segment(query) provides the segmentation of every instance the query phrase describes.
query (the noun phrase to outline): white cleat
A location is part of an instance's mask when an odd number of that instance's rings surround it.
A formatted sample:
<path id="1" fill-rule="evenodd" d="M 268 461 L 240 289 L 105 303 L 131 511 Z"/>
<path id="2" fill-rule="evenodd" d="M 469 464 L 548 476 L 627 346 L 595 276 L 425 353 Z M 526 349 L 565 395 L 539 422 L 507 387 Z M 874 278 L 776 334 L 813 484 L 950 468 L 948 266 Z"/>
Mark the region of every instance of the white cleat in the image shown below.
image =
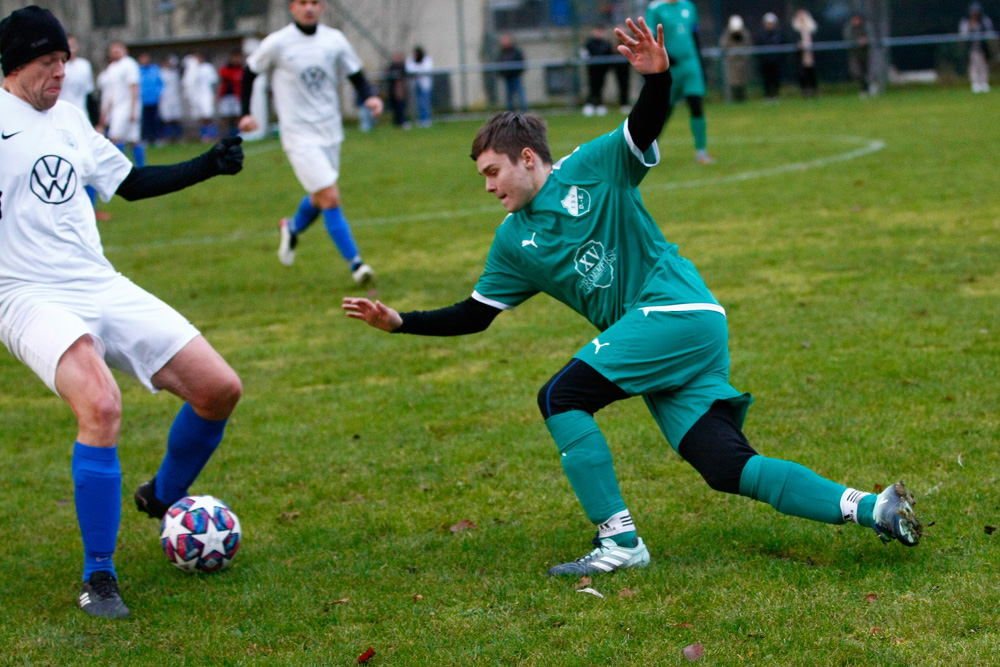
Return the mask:
<path id="1" fill-rule="evenodd" d="M 612 538 L 599 539 L 595 538 L 594 543 L 597 548 L 585 556 L 574 561 L 555 566 L 548 570 L 548 574 L 553 576 L 564 575 L 578 576 L 605 573 L 620 569 L 643 567 L 649 566 L 650 558 L 649 553 L 641 538 L 636 538 L 635 546 L 631 548 L 618 546 Z"/>
<path id="2" fill-rule="evenodd" d="M 279 224 L 280 241 L 277 253 L 279 260 L 284 266 L 292 266 L 295 256 L 295 248 L 297 244 L 297 235 L 292 233 L 289 228 L 290 219 L 286 218 L 282 218 Z"/>
<path id="3" fill-rule="evenodd" d="M 362 285 L 368 284 L 370 282 L 374 279 L 374 272 L 372 268 L 366 264 L 363 263 L 352 271 L 352 277 L 357 284 Z"/>

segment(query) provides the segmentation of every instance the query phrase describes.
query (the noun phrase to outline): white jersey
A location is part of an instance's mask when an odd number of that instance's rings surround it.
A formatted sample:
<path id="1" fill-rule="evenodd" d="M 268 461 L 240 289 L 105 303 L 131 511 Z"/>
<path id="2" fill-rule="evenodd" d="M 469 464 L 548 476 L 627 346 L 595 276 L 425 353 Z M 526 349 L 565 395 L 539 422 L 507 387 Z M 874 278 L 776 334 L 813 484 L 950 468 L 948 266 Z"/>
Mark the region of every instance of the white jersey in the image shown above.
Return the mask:
<path id="1" fill-rule="evenodd" d="M 65 74 L 59 99 L 70 103 L 87 112 L 87 96 L 94 91 L 94 78 L 91 63 L 83 58 L 77 57 L 68 61 L 65 65 Z"/>
<path id="2" fill-rule="evenodd" d="M 266 37 L 246 61 L 249 69 L 258 74 L 270 74 L 274 101 L 279 120 L 279 129 L 283 147 L 287 150 L 310 145 L 328 146 L 343 141 L 343 132 L 338 89 L 345 78 L 361 70 L 362 63 L 342 32 L 321 24 L 313 35 L 307 35 L 291 24 Z"/>
<path id="3" fill-rule="evenodd" d="M 163 86 L 159 102 L 159 112 L 161 119 L 165 122 L 180 121 L 183 116 L 183 107 L 180 90 L 180 78 L 178 70 L 173 67 L 161 67 L 161 79 Z"/>
<path id="4" fill-rule="evenodd" d="M 138 119 L 141 113 L 141 98 L 136 87 L 134 102 L 132 85 L 139 86 L 141 78 L 140 68 L 137 62 L 129 56 L 124 56 L 118 60 L 109 64 L 104 73 L 104 79 L 102 83 L 102 96 L 106 92 L 109 98 L 106 103 L 102 99 L 102 107 L 110 110 L 110 113 Z"/>
<path id="5" fill-rule="evenodd" d="M 32 285 L 58 286 L 72 290 L 82 289 L 118 275 L 104 255 L 92 204 L 83 186 L 93 186 L 105 201 L 109 200 L 132 169 L 132 164 L 111 142 L 96 132 L 83 112 L 71 104 L 60 101 L 47 111 L 39 111 L 15 95 L 0 89 L 0 194 L 0 316 L 4 310 L 4 299 L 17 289 Z"/>

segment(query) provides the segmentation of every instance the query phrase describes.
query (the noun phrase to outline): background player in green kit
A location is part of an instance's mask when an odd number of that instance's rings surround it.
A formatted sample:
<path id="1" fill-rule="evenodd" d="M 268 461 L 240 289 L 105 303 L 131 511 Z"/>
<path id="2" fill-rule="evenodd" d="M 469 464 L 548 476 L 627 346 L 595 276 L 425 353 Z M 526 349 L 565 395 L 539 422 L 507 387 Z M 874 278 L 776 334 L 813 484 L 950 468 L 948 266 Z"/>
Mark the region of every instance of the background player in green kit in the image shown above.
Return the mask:
<path id="1" fill-rule="evenodd" d="M 716 162 L 707 151 L 707 125 L 704 113 L 703 99 L 706 93 L 705 81 L 701 62 L 698 32 L 699 15 L 694 3 L 689 0 L 656 0 L 647 7 L 645 21 L 654 30 L 659 24 L 663 27 L 665 46 L 669 59 L 673 80 L 667 114 L 668 120 L 674 106 L 682 99 L 686 99 L 690 113 L 690 124 L 696 150 L 695 159 L 704 165 Z"/>
<path id="2" fill-rule="evenodd" d="M 656 38 L 641 18 L 638 24 L 627 21 L 632 37 L 617 29 L 621 51 L 644 77 L 644 86 L 627 120 L 614 131 L 589 142 L 558 162 L 551 161 L 544 121 L 536 115 L 499 112 L 479 130 L 471 152 L 490 192 L 497 196 L 509 214 L 497 230 L 482 274 L 470 299 L 440 310 L 399 313 L 381 303 L 361 298 L 344 298 L 345 313 L 384 331 L 443 336 L 484 331 L 501 311 L 511 309 L 538 293 L 545 292 L 584 316 L 600 331 L 538 393 L 539 406 L 560 453 L 563 468 L 589 519 L 597 526 L 596 548 L 581 558 L 549 569 L 550 574 L 582 575 L 648 565 L 649 557 L 619 490 L 609 448 L 592 415 L 614 401 L 641 394 L 668 442 L 701 473 L 712 488 L 767 502 L 783 513 L 838 525 L 850 520 L 875 529 L 885 542 L 895 538 L 912 547 L 920 540 L 921 526 L 914 513 L 912 496 L 899 482 L 876 496 L 831 482 L 798 464 L 757 455 L 740 430 L 752 398 L 729 385 L 728 331 L 725 313 L 692 264 L 668 243 L 642 203 L 637 186 L 660 157 L 656 141 L 667 115 L 671 80 L 661 27 Z"/>

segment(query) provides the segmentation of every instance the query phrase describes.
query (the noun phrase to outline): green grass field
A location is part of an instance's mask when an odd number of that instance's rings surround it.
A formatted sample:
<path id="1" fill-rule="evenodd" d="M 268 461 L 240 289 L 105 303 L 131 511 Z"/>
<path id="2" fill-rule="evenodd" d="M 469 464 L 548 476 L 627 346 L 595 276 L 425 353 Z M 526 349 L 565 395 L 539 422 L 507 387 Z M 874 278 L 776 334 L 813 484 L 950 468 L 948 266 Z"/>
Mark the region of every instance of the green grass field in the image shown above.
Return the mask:
<path id="1" fill-rule="evenodd" d="M 124 505 L 116 564 L 132 618 L 114 623 L 92 619 L 75 608 L 83 554 L 73 509 L 70 458 L 76 427 L 69 409 L 5 351 L 0 360 L 0 665 L 351 665 L 371 645 L 374 665 L 684 665 L 683 647 L 701 642 L 706 665 L 986 665 L 1000 656 L 1000 533 L 998 406 L 1000 342 L 1000 204 L 996 146 L 1000 145 L 1000 95 L 973 96 L 964 90 L 901 90 L 874 101 L 848 96 L 708 108 L 714 167 L 694 164 L 685 110 L 680 108 L 660 142 L 663 159 L 642 184 L 644 201 L 665 232 L 697 266 L 729 314 L 733 385 L 756 396 L 745 430 L 760 453 L 803 463 L 827 477 L 867 491 L 902 477 L 915 494 L 927 531 L 919 547 L 883 546 L 869 529 L 817 524 L 777 515 L 769 506 L 714 492 L 665 443 L 639 399 L 617 403 L 597 415 L 614 451 L 622 490 L 653 558 L 650 568 L 593 578 L 604 599 L 577 591 L 577 581 L 546 578 L 547 567 L 585 554 L 593 532 L 571 491 L 534 401 L 539 387 L 595 334 L 588 323 L 544 295 L 500 317 L 485 334 L 451 339 L 389 336 L 344 317 L 340 298 L 366 292 L 355 287 L 320 223 L 303 237 L 293 268 L 276 260 L 276 219 L 293 211 L 302 194 L 276 142 L 248 144 L 245 171 L 159 199 L 103 205 L 114 217 L 100 227 L 108 256 L 119 270 L 187 315 L 240 374 L 246 390 L 222 446 L 191 491 L 224 498 L 241 517 L 245 542 L 231 569 L 212 576 L 188 576 L 166 563 L 155 523 L 134 511 L 131 491 L 155 472 L 178 401 L 122 376 Z M 479 120 L 404 132 L 385 126 L 367 135 L 350 130 L 343 154 L 342 197 L 358 243 L 378 274 L 376 297 L 401 310 L 448 306 L 470 294 L 503 211 L 467 158 Z M 555 156 L 613 127 L 620 116 L 551 115 L 550 138 Z M 201 146 L 150 150 L 153 162 L 185 160 Z M 449 529 L 464 519 L 476 527 L 456 534 Z"/>

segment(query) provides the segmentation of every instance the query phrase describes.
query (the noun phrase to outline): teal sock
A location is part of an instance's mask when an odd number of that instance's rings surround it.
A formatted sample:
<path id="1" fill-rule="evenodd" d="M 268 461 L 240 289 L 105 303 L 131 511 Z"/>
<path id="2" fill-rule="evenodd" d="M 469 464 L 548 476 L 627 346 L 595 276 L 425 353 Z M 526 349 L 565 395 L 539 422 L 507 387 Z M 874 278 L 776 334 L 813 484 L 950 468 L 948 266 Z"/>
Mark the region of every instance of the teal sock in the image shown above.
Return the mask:
<path id="1" fill-rule="evenodd" d="M 571 411 L 552 416 L 545 422 L 560 451 L 563 469 L 586 514 L 592 523 L 599 525 L 626 509 L 615 475 L 612 455 L 604 437 L 592 416 L 582 411 Z M 635 529 L 610 536 L 620 545 L 630 547 L 634 544 Z"/>
<path id="2" fill-rule="evenodd" d="M 875 523 L 874 516 L 874 507 L 878 496 L 874 494 L 869 494 L 860 500 L 857 515 L 857 522 L 861 525 L 870 528 L 874 528 Z"/>
<path id="3" fill-rule="evenodd" d="M 696 150 L 704 150 L 707 146 L 707 122 L 704 116 L 696 118 L 691 116 L 690 123 L 691 130 L 694 140 Z"/>
<path id="4" fill-rule="evenodd" d="M 740 495 L 765 502 L 781 513 L 831 524 L 841 524 L 845 522 L 839 501 L 848 488 L 824 478 L 796 463 L 756 455 L 748 461 L 741 475 L 739 490 Z"/>

